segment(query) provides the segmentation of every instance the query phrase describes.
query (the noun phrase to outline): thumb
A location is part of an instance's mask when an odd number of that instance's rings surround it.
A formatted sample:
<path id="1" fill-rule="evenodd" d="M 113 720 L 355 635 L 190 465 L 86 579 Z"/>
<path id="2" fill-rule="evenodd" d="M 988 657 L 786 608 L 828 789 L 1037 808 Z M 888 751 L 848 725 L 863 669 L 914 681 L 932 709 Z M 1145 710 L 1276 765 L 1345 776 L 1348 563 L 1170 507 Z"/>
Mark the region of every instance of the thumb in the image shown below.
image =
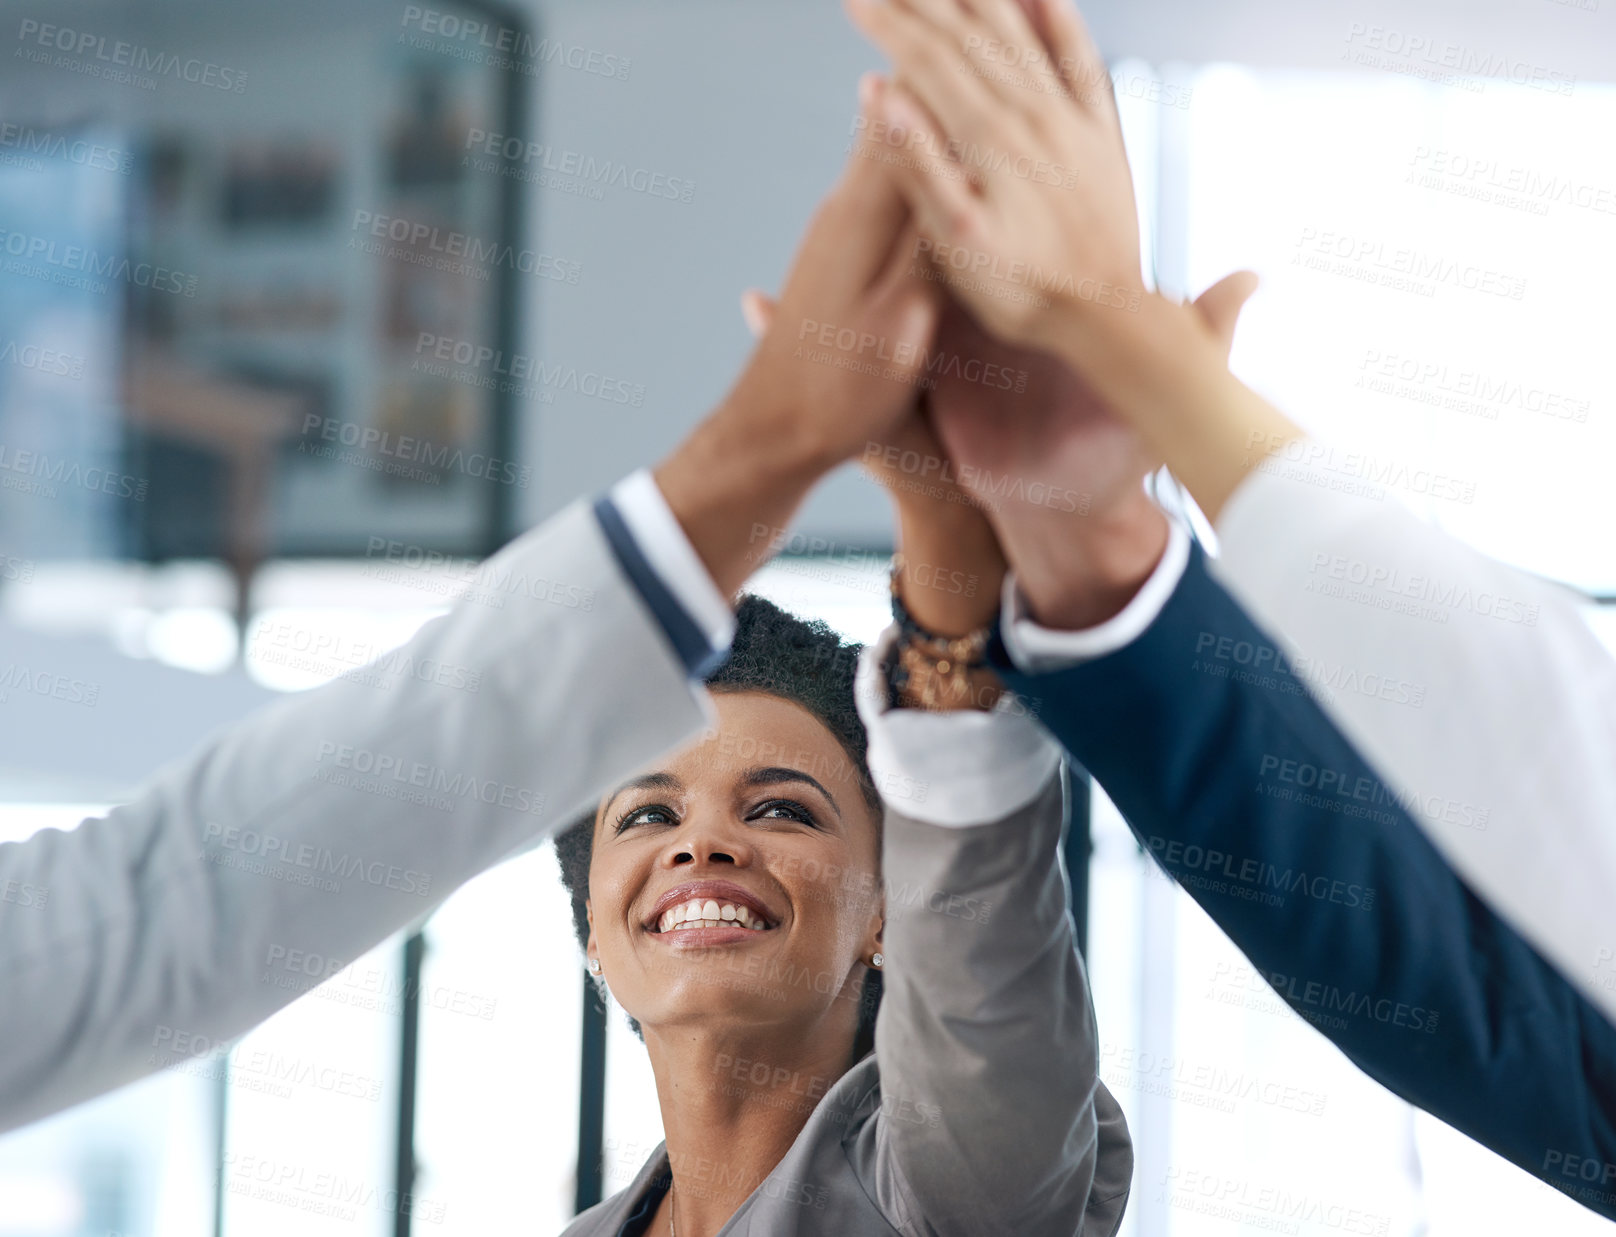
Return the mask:
<path id="1" fill-rule="evenodd" d="M 741 310 L 746 323 L 754 338 L 760 338 L 766 334 L 772 324 L 778 303 L 757 288 L 744 291 L 741 298 Z"/>
<path id="2" fill-rule="evenodd" d="M 1258 275 L 1250 271 L 1239 271 L 1223 278 L 1201 294 L 1194 304 L 1203 321 L 1222 344 L 1226 357 L 1231 349 L 1238 319 L 1245 304 L 1258 288 Z"/>

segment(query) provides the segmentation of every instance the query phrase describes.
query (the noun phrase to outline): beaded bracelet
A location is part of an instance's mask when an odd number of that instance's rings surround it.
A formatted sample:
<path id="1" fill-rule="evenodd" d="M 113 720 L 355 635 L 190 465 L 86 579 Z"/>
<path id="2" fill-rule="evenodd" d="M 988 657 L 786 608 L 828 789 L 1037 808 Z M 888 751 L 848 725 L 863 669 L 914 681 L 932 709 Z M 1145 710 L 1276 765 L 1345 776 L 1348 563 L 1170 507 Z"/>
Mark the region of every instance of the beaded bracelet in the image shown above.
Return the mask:
<path id="1" fill-rule="evenodd" d="M 919 706 L 926 709 L 951 709 L 972 698 L 971 672 L 987 666 L 985 656 L 991 630 L 985 626 L 960 637 L 945 637 L 926 630 L 917 623 L 901 599 L 900 584 L 904 561 L 901 555 L 894 555 L 891 577 L 892 614 L 899 631 L 885 667 L 889 688 L 889 704 L 899 708 L 902 695 L 917 677 L 920 681 Z M 1000 693 L 995 689 L 990 700 L 971 703 L 991 705 Z"/>

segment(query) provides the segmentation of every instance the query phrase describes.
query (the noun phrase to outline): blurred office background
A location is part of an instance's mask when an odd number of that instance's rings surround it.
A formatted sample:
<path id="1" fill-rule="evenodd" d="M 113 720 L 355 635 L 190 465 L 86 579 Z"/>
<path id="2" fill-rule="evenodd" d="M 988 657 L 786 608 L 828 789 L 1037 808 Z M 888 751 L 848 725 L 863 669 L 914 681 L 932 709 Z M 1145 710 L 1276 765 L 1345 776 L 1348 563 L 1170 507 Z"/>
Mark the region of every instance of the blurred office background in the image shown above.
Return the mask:
<path id="1" fill-rule="evenodd" d="M 802 225 L 849 147 L 856 74 L 877 64 L 834 6 L 805 0 L 397 4 L 391 0 L 56 0 L 6 4 L 0 38 L 0 838 L 71 825 L 128 795 L 145 773 L 259 703 L 321 682 L 397 645 L 465 588 L 472 562 L 512 535 L 668 450 L 722 393 L 748 348 L 738 293 L 779 283 Z M 1086 11 L 1114 66 L 1153 272 L 1163 289 L 1190 295 L 1240 265 L 1263 276 L 1232 359 L 1241 375 L 1356 459 L 1348 468 L 1490 552 L 1581 590 L 1602 633 L 1616 581 L 1606 468 L 1616 456 L 1616 379 L 1606 287 L 1616 250 L 1616 14 L 1600 0 L 1206 5 L 1096 1 Z M 232 1048 L 194 1044 L 191 1064 L 0 1140 L 0 1237 L 555 1232 L 589 1193 L 625 1185 L 660 1135 L 648 1066 L 620 1016 L 586 1013 L 580 965 L 550 853 L 541 848 L 452 895 L 415 934 L 355 960 Z M 1088 829 L 1087 937 L 1108 1080 L 1128 1113 L 1138 1152 L 1126 1234 L 1156 1237 L 1259 1233 L 1594 1233 L 1603 1223 L 1369 1083 L 1264 988 L 1195 905 L 1157 874 L 1098 792 Z M 779 560 L 757 587 L 862 639 L 884 625 L 884 499 L 850 469 L 826 483 L 798 525 L 822 552 Z"/>

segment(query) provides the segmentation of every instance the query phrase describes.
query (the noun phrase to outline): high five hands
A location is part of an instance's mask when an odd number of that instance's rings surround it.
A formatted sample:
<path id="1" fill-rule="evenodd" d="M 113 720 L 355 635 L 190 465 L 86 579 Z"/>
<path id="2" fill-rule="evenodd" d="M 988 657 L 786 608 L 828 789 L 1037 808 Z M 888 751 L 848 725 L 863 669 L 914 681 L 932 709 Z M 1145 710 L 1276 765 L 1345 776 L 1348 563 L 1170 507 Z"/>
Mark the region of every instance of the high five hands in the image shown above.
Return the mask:
<path id="1" fill-rule="evenodd" d="M 1062 359 L 1109 412 L 1131 424 L 1214 519 L 1249 470 L 1301 431 L 1229 374 L 1223 314 L 1250 294 L 1250 275 L 1213 289 L 1211 303 L 1185 307 L 1143 288 L 1134 195 L 1107 66 L 1070 0 L 846 0 L 854 22 L 892 61 L 895 78 L 875 109 L 886 141 L 904 154 L 888 164 L 917 221 L 919 243 L 957 300 L 986 331 L 1001 341 Z M 1062 169 L 1067 175 L 1039 175 L 1037 169 Z"/>
<path id="2" fill-rule="evenodd" d="M 1008 554 L 1036 620 L 1067 629 L 1098 623 L 1124 606 L 1162 554 L 1164 518 L 1143 493 L 1142 477 L 1165 461 L 1212 519 L 1253 466 L 1300 431 L 1227 372 L 1230 335 L 1255 278 L 1233 275 L 1187 306 L 1142 289 L 1133 191 L 1105 65 L 1068 0 L 848 0 L 856 22 L 893 58 L 894 80 L 868 75 L 860 85 L 861 130 L 842 176 L 813 217 L 778 302 L 749 298 L 761 339 L 740 378 L 714 413 L 655 471 L 659 487 L 721 591 L 731 595 L 768 556 L 772 543 L 816 481 L 843 460 L 864 459 L 895 497 L 905 558 L 948 580 L 957 569 L 978 582 L 968 597 L 903 585 L 915 619 L 943 635 L 969 630 L 991 619 Z M 1019 173 L 1030 166 L 1071 169 L 1058 183 Z M 930 460 L 918 479 L 903 471 L 909 458 Z M 1019 74 L 1000 72 L 1008 47 Z"/>

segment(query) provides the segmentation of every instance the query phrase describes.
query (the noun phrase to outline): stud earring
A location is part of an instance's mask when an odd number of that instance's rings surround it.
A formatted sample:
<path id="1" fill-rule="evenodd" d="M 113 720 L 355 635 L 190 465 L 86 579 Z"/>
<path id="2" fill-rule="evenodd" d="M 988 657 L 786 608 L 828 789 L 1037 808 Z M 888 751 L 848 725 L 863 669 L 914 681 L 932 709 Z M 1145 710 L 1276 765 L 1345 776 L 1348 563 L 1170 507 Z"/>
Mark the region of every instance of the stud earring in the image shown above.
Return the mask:
<path id="1" fill-rule="evenodd" d="M 590 974 L 597 977 L 601 975 L 602 971 L 601 963 L 598 958 L 591 957 L 587 961 L 587 968 Z"/>
<path id="2" fill-rule="evenodd" d="M 874 968 L 879 969 L 883 966 L 884 960 L 884 955 L 880 952 L 875 952 L 871 959 L 871 964 Z"/>

